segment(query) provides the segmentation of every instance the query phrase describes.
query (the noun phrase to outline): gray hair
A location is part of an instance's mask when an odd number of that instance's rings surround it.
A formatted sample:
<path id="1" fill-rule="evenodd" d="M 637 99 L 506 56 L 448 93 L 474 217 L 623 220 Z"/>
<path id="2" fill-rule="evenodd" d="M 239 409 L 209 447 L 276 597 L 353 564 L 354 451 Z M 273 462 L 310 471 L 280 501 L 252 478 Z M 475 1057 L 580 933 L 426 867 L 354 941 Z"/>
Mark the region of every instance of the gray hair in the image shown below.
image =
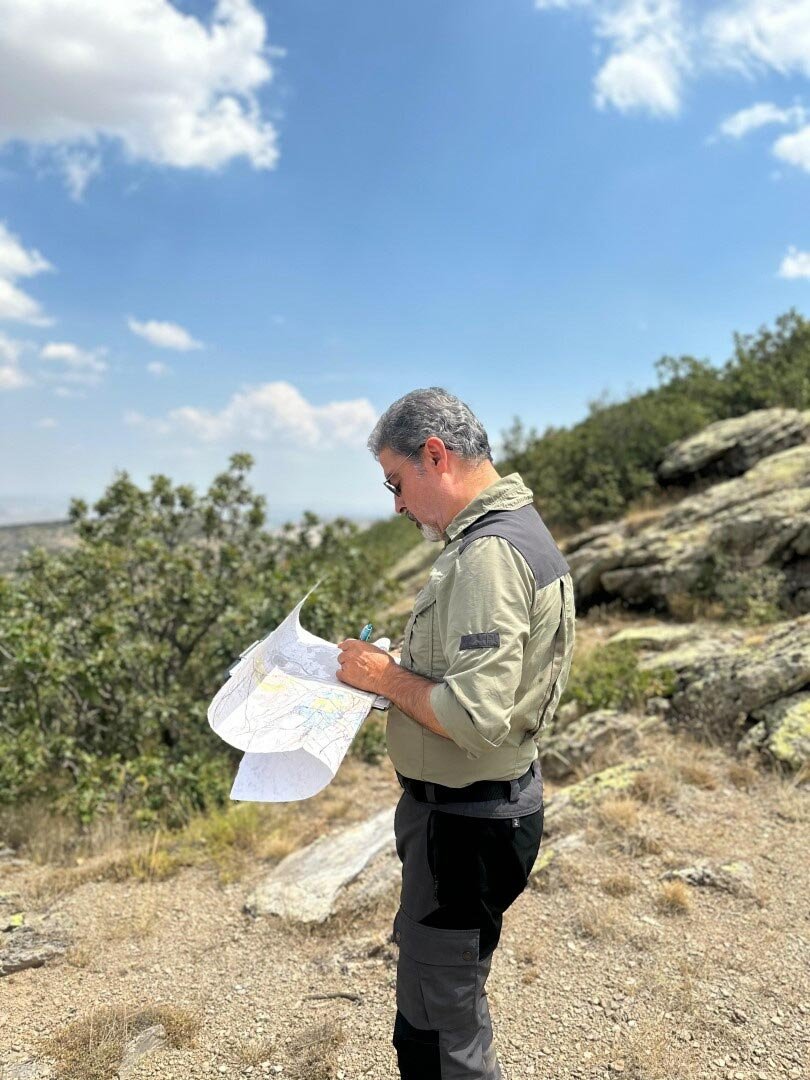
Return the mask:
<path id="1" fill-rule="evenodd" d="M 447 448 L 472 465 L 493 460 L 488 437 L 482 424 L 466 404 L 439 386 L 411 391 L 393 403 L 381 416 L 368 439 L 367 446 L 376 459 L 381 450 L 387 448 L 404 455 L 414 453 L 432 436 L 440 438 Z"/>

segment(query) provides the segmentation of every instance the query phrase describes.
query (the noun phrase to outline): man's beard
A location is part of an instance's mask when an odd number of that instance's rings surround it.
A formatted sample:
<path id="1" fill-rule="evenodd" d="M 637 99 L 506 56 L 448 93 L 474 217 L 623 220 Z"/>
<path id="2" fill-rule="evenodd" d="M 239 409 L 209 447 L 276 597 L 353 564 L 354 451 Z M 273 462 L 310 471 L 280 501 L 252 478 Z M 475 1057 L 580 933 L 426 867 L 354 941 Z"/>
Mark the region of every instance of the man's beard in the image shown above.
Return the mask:
<path id="1" fill-rule="evenodd" d="M 433 525 L 419 522 L 410 512 L 407 512 L 407 516 L 419 529 L 424 539 L 430 542 L 442 542 L 444 539 L 444 533 Z"/>

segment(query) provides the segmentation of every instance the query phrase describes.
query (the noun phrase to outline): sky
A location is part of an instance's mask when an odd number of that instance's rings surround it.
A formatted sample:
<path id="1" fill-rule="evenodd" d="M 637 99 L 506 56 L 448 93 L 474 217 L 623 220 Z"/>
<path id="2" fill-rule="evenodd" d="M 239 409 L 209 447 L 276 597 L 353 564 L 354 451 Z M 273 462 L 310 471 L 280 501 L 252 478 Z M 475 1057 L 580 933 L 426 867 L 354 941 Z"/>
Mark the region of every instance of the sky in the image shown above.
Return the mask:
<path id="1" fill-rule="evenodd" d="M 157 472 L 203 490 L 236 450 L 254 455 L 253 486 L 267 497 L 270 522 L 294 520 L 305 510 L 369 520 L 394 509 L 365 441 L 377 418 L 392 401 L 415 387 L 442 385 L 472 406 L 496 447 L 515 416 L 539 430 L 575 423 L 602 396 L 615 400 L 657 384 L 654 363 L 661 355 L 693 355 L 721 365 L 733 353 L 733 331 L 753 332 L 790 308 L 810 308 L 810 0 L 353 0 L 0 0 L 0 523 L 64 518 L 71 496 L 95 501 L 120 469 L 143 485 Z"/>

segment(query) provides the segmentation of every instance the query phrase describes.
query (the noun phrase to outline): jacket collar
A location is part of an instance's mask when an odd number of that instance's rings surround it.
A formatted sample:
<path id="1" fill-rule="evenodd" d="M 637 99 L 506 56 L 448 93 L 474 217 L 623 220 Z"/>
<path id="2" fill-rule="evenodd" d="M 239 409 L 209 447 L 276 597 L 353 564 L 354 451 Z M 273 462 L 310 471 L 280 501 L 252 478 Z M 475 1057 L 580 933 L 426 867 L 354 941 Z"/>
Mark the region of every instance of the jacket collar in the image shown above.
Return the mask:
<path id="1" fill-rule="evenodd" d="M 517 509 L 532 502 L 534 493 L 523 483 L 520 473 L 514 472 L 497 480 L 482 491 L 461 510 L 446 527 L 445 534 L 450 542 L 454 540 L 466 529 L 486 513 L 495 510 L 510 510 Z"/>

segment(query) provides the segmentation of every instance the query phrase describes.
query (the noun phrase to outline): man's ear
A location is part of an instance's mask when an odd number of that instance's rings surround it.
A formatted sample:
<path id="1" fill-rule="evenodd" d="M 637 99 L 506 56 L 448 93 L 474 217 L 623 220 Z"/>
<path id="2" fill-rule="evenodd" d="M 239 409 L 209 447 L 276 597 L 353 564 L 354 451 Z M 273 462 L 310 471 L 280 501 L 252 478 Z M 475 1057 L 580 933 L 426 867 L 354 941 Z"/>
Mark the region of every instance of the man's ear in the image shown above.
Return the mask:
<path id="1" fill-rule="evenodd" d="M 448 465 L 448 451 L 442 439 L 435 436 L 431 436 L 425 441 L 425 446 L 428 456 L 428 465 L 436 468 L 441 472 L 447 471 Z"/>

